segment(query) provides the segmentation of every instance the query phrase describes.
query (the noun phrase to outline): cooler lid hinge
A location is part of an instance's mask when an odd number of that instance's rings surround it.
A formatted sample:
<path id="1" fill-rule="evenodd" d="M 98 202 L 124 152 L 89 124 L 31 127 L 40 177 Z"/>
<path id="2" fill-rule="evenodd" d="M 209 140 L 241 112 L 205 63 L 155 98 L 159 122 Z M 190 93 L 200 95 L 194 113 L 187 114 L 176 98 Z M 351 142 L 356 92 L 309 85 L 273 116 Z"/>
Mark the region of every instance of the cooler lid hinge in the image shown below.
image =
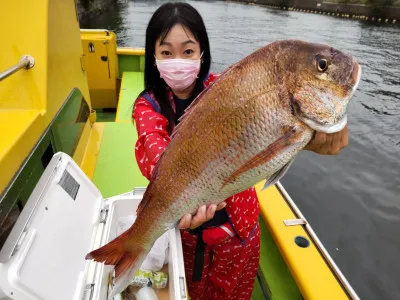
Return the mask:
<path id="1" fill-rule="evenodd" d="M 85 288 L 82 300 L 92 300 L 93 296 L 94 288 L 95 284 L 94 283 L 90 283 L 85 286 Z"/>
<path id="2" fill-rule="evenodd" d="M 106 209 L 102 209 L 100 212 L 99 222 L 102 223 L 106 223 L 106 222 L 108 215 L 108 208 L 104 208 Z"/>
<path id="3" fill-rule="evenodd" d="M 132 192 L 133 195 L 144 195 L 145 191 L 146 191 L 146 187 L 136 187 Z"/>

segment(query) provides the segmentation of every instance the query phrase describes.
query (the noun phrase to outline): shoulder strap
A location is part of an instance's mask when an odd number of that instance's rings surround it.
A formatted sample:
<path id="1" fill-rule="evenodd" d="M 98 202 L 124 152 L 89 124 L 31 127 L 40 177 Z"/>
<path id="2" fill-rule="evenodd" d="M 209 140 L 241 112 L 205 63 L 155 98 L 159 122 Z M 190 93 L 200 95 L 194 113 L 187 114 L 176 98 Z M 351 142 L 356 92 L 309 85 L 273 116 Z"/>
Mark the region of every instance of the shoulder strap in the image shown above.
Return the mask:
<path id="1" fill-rule="evenodd" d="M 157 102 L 152 98 L 148 92 L 146 92 L 141 95 L 151 104 L 153 108 L 157 113 L 161 113 L 161 109 Z"/>

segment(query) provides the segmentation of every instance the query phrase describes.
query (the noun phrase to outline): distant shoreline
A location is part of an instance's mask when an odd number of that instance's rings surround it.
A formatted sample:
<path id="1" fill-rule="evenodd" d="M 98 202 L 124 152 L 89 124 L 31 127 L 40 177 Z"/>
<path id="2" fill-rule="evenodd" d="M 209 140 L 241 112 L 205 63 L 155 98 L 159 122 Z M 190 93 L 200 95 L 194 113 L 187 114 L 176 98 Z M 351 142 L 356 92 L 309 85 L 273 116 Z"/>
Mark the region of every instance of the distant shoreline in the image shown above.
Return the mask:
<path id="1" fill-rule="evenodd" d="M 355 0 L 349 0 L 348 3 L 343 3 L 347 0 L 329 1 L 303 0 L 225 0 L 227 1 L 261 5 L 293 11 L 299 11 L 309 13 L 329 15 L 331 16 L 356 19 L 379 23 L 398 24 L 400 23 L 400 1 L 392 1 L 393 4 L 398 4 L 395 6 L 383 6 L 378 4 L 377 0 L 365 0 L 367 1 L 360 0 L 359 3 L 354 3 Z"/>

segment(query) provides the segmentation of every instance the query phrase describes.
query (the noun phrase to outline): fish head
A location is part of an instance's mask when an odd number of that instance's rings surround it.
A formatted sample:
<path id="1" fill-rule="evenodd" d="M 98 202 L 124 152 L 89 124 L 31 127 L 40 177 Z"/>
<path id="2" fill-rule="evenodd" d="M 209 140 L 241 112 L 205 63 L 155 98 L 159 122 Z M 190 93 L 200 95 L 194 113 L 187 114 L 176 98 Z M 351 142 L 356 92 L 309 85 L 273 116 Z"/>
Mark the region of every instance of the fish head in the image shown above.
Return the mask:
<path id="1" fill-rule="evenodd" d="M 343 129 L 347 123 L 347 107 L 350 99 L 353 95 L 359 83 L 361 75 L 361 68 L 357 61 L 350 55 L 346 54 L 327 45 L 298 42 L 290 49 L 295 51 L 292 57 L 297 61 L 286 66 L 289 71 L 287 76 L 291 76 L 289 91 L 290 97 L 290 102 L 294 115 L 314 130 L 329 133 L 337 132 Z"/>

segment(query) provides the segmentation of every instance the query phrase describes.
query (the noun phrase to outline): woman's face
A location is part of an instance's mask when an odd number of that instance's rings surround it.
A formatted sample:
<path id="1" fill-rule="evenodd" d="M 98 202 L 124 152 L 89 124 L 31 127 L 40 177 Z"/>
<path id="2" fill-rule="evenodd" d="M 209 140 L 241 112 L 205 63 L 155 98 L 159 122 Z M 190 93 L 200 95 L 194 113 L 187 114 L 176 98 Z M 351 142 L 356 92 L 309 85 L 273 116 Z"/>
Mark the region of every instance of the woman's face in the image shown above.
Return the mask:
<path id="1" fill-rule="evenodd" d="M 161 44 L 161 38 L 157 39 L 155 47 L 155 55 L 158 60 L 169 59 L 189 59 L 196 60 L 200 59 L 201 55 L 200 49 L 200 45 L 193 35 L 191 31 L 185 27 L 180 24 L 175 24 L 171 29 Z"/>

